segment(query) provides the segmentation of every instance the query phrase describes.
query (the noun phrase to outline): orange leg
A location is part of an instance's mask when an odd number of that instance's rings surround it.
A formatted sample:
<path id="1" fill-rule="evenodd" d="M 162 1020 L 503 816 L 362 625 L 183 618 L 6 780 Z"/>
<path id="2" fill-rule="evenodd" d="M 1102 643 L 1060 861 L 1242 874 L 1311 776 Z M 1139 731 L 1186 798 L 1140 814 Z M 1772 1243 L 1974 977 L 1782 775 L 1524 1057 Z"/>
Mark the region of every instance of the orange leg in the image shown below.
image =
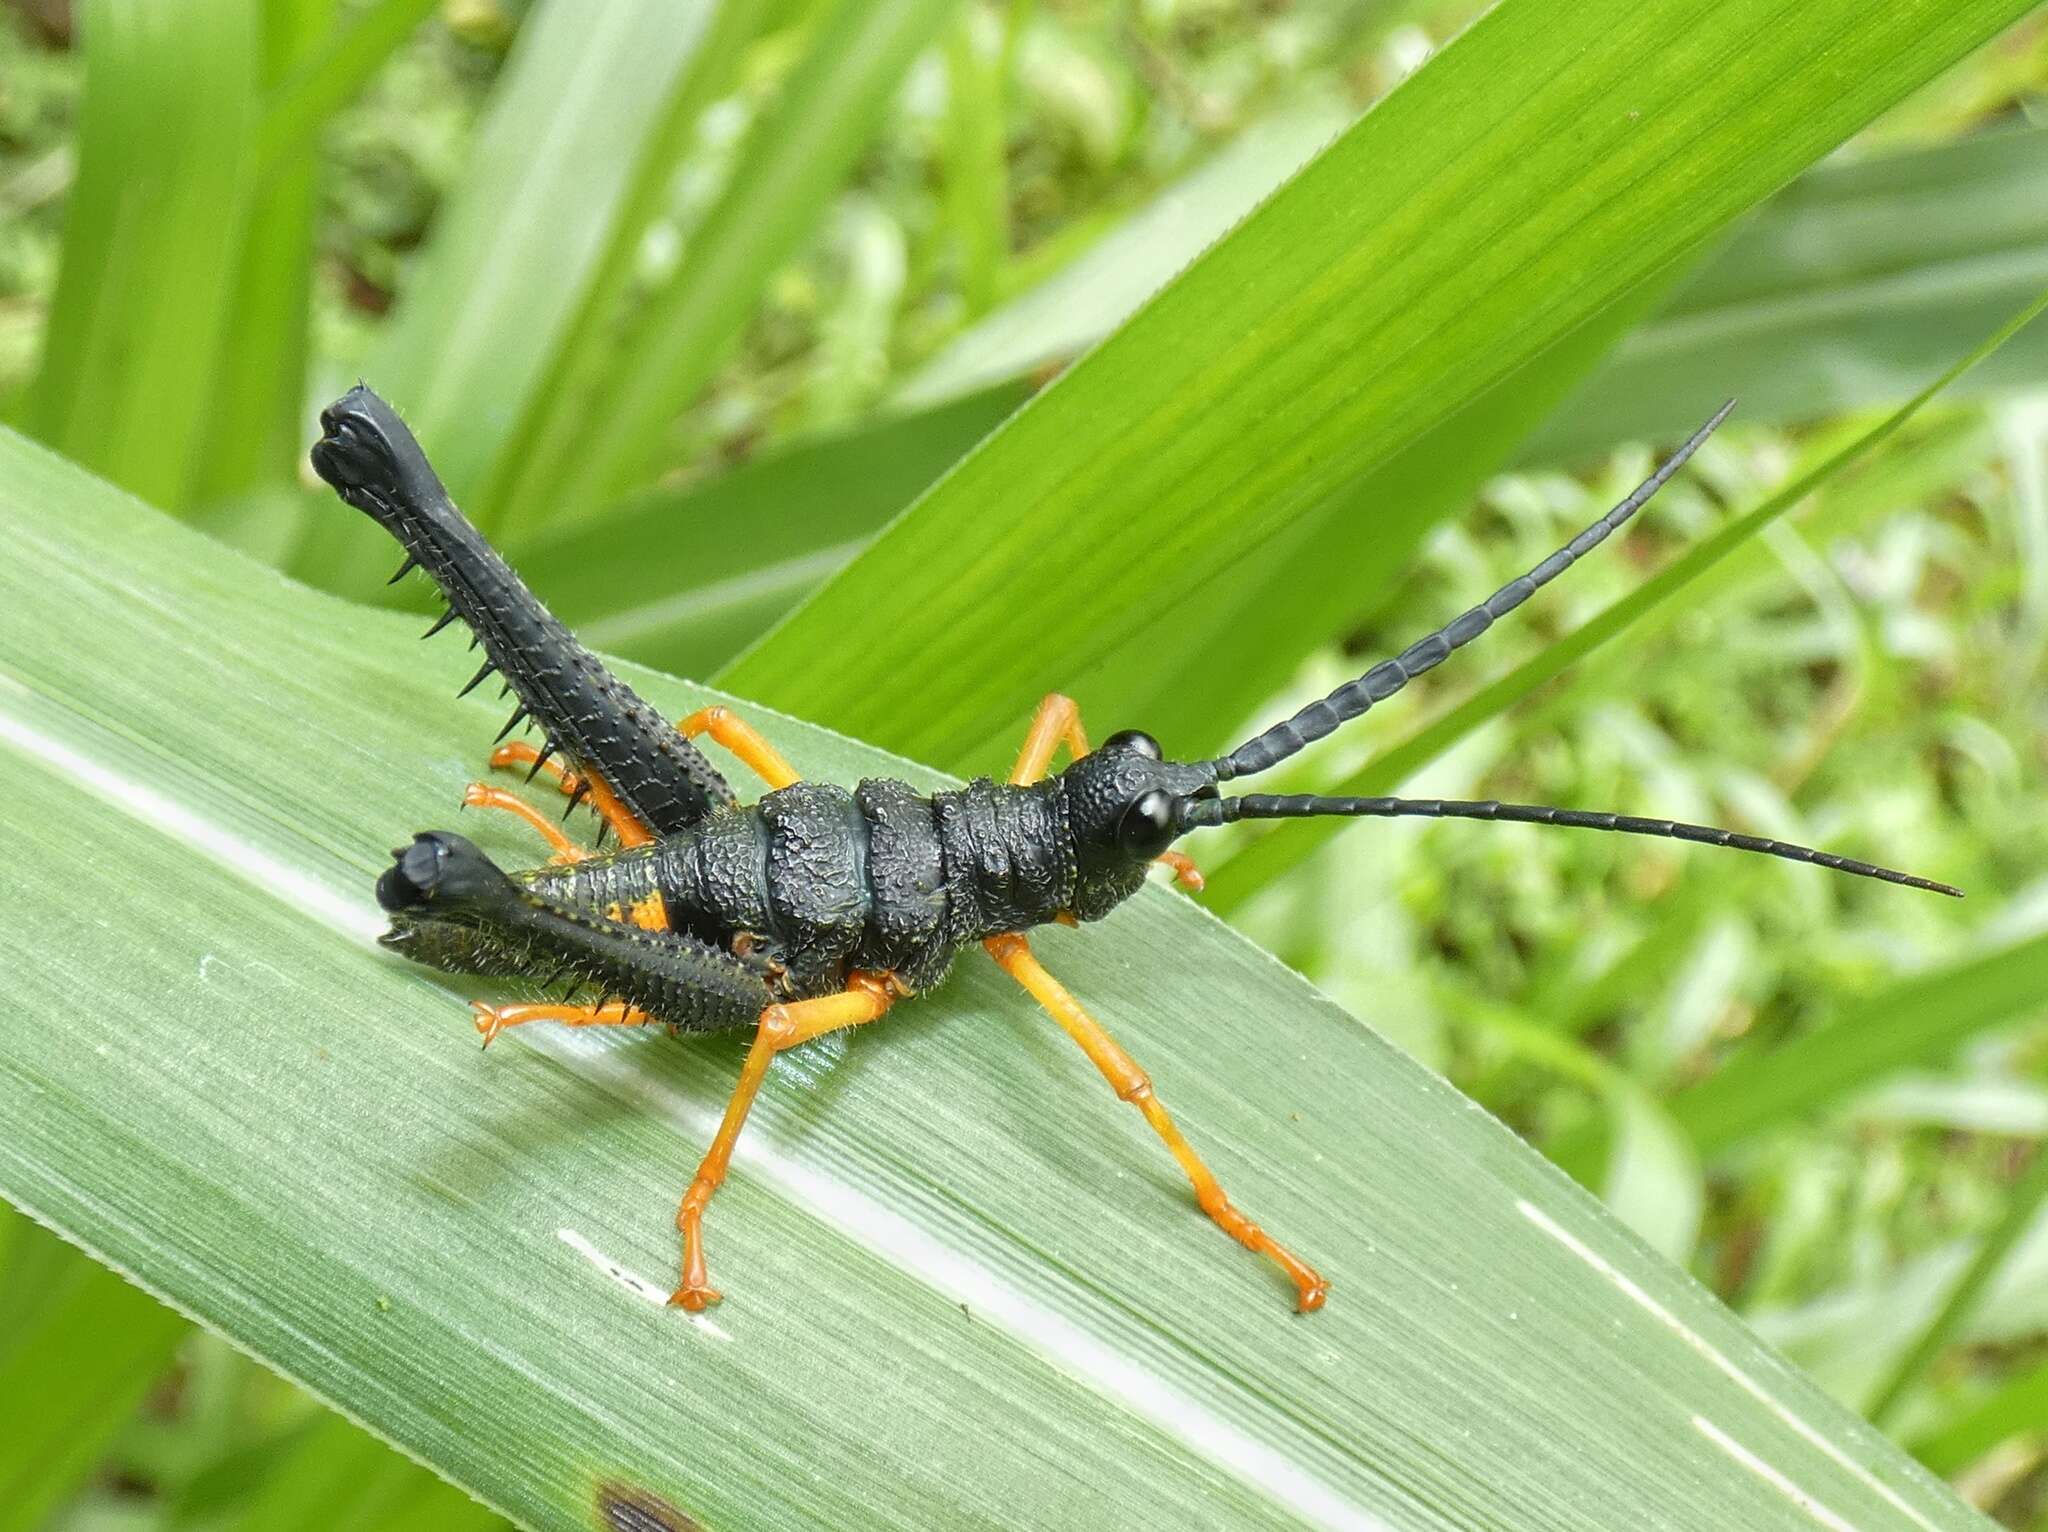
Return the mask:
<path id="1" fill-rule="evenodd" d="M 1049 693 L 1041 700 L 1009 780 L 1014 785 L 1026 785 L 1043 778 L 1060 744 L 1064 742 L 1073 760 L 1088 754 L 1090 747 L 1080 719 L 1078 703 L 1063 694 Z M 1190 890 L 1200 892 L 1205 883 L 1195 863 L 1182 852 L 1169 850 L 1154 860 L 1171 869 L 1177 881 Z"/>
<path id="2" fill-rule="evenodd" d="M 682 1280 L 669 1301 L 695 1312 L 718 1300 L 721 1295 L 709 1285 L 701 1237 L 701 1220 L 704 1209 L 726 1176 L 733 1147 L 775 1054 L 825 1033 L 878 1020 L 906 990 L 892 974 L 855 973 L 846 992 L 805 1001 L 771 1006 L 762 1013 L 754 1040 L 720 1126 L 679 1207 L 676 1222 L 684 1242 Z"/>
<path id="3" fill-rule="evenodd" d="M 564 795 L 573 795 L 587 785 L 586 799 L 605 821 L 623 846 L 631 847 L 650 843 L 655 837 L 617 798 L 601 779 L 572 771 L 557 760 L 551 759 L 541 764 L 540 770 L 553 777 Z M 531 766 L 539 756 L 535 747 L 521 740 L 499 746 L 492 753 L 488 762 L 494 769 L 520 765 Z"/>
<path id="4" fill-rule="evenodd" d="M 798 774 L 768 740 L 743 719 L 726 707 L 714 705 L 699 710 L 678 722 L 677 729 L 689 740 L 706 733 L 761 777 L 772 791 L 800 781 Z"/>
<path id="5" fill-rule="evenodd" d="M 554 1022 L 573 1027 L 599 1025 L 645 1025 L 654 1019 L 647 1013 L 630 1007 L 623 1001 L 614 1001 L 598 1007 L 545 1003 L 522 1003 L 495 1005 L 481 1001 L 471 1001 L 475 1024 L 487 1048 L 504 1028 L 534 1022 Z"/>
<path id="6" fill-rule="evenodd" d="M 1270 1236 L 1233 1205 L 1210 1170 L 1183 1137 L 1158 1098 L 1147 1075 L 1114 1040 L 1037 961 L 1024 937 L 1012 934 L 989 939 L 984 944 L 999 965 L 1032 994 L 1092 1060 L 1120 1097 L 1136 1106 L 1173 1155 L 1191 1182 L 1199 1208 L 1242 1245 L 1270 1258 L 1284 1270 L 1297 1289 L 1297 1307 L 1302 1313 L 1321 1308 L 1327 1295 L 1327 1281 Z"/>
<path id="7" fill-rule="evenodd" d="M 557 864 L 569 864 L 584 860 L 588 854 L 573 843 L 562 830 L 534 807 L 510 792 L 481 783 L 471 783 L 464 793 L 464 807 L 483 807 L 510 813 L 527 823 L 547 841 L 553 852 L 551 861 Z"/>

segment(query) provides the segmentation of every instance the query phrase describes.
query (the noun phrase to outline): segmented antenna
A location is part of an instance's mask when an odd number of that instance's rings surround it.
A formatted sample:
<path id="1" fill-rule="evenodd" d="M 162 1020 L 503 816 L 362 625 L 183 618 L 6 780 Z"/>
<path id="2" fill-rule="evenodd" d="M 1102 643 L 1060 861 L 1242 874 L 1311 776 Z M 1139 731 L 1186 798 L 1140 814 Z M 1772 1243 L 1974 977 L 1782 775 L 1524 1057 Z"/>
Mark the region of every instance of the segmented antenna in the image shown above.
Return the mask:
<path id="1" fill-rule="evenodd" d="M 1473 640 L 1576 562 L 1635 514 L 1686 462 L 1735 407 L 1731 398 L 1633 493 L 1548 558 L 1442 628 L 1278 724 L 1211 763 L 1219 782 L 1264 771 L 1400 691 L 1404 686 Z"/>
<path id="2" fill-rule="evenodd" d="M 1454 818 L 1544 824 L 1673 839 L 1755 852 L 1960 898 L 1963 893 L 1955 887 L 1875 865 L 1792 844 L 1708 826 L 1608 813 L 1492 801 L 1455 801 L 1382 797 L 1368 798 L 1303 795 L 1249 795 L 1231 799 L 1188 800 L 1181 811 L 1184 829 L 1222 825 L 1244 819 L 1274 819 L 1333 816 Z"/>

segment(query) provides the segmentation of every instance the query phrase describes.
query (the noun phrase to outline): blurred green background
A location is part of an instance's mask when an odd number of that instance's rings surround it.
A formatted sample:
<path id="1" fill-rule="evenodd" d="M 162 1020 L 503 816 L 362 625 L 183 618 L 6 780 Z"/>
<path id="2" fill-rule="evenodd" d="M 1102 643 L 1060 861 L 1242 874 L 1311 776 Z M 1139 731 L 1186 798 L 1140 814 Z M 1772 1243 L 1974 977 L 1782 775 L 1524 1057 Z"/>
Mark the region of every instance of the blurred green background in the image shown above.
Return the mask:
<path id="1" fill-rule="evenodd" d="M 1332 840 L 1217 843 L 1211 899 L 1245 929 L 1572 1170 L 1789 1355 L 2010 1527 L 2048 1529 L 2048 1230 L 2037 1148 L 2048 1122 L 2048 353 L 2038 324 L 1847 472 L 1555 684 L 1519 669 L 1899 405 L 2048 284 L 2048 27 L 2037 16 L 1918 93 L 1641 299 L 1642 314 L 1567 401 L 1473 468 L 1486 482 L 1387 530 L 1372 580 L 1338 569 L 1298 596 L 1314 623 L 1243 624 L 1203 658 L 1210 679 L 1093 726 L 1147 725 L 1188 754 L 1329 688 L 1532 565 L 1641 477 L 1658 448 L 1730 392 L 1744 408 L 1630 534 L 1451 666 L 1292 768 L 1290 785 L 1412 781 L 1411 792 L 1660 812 L 1829 846 L 1966 885 L 1968 907 L 1791 877 L 1759 860 L 1513 826 L 1373 824 Z M 0 10 L 0 402 L 8 421 L 298 577 L 380 601 L 388 551 L 325 507 L 296 469 L 314 401 L 364 376 L 404 404 L 463 502 L 594 644 L 688 676 L 713 677 L 1017 405 L 1481 9 L 1426 0 L 1050 0 L 853 10 L 786 0 L 723 7 L 679 82 L 660 49 L 618 45 L 661 8 L 451 3 L 199 3 L 172 34 L 122 26 L 119 6 L 16 0 Z M 0 1529 L 496 1526 L 455 1491 L 4 1211 L 0 1213 L 0 1373 L 0 1415 L 35 1408 L 9 1386 L 66 1357 L 79 1411 L 66 1454 L 1 1470 Z M 124 113 L 148 122 L 187 194 L 144 206 L 123 198 L 123 174 L 80 175 Z M 1414 730 L 1515 674 L 1530 695 L 1434 742 Z M 174 382 L 219 332 L 238 365 Z M 993 767 L 991 749 L 961 745 L 937 765 Z M 263 89 L 233 90 L 238 45 Z M 141 228 L 154 264 L 122 265 Z"/>

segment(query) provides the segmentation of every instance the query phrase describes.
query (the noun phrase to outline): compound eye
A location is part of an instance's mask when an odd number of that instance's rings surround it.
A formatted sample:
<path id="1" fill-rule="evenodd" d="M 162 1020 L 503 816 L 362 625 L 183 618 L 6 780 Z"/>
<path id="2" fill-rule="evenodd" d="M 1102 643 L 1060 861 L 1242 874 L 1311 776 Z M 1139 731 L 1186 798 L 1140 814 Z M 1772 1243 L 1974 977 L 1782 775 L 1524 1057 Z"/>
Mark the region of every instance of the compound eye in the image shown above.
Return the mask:
<path id="1" fill-rule="evenodd" d="M 1106 751 L 1119 751 L 1132 753 L 1154 760 L 1162 759 L 1161 747 L 1153 737 L 1139 730 L 1123 730 L 1112 735 L 1104 741 L 1101 748 Z"/>
<path id="2" fill-rule="evenodd" d="M 1118 825 L 1117 836 L 1120 848 L 1134 859 L 1145 860 L 1155 857 L 1166 849 L 1176 837 L 1174 799 L 1167 791 L 1154 789 L 1141 796 L 1126 809 Z"/>

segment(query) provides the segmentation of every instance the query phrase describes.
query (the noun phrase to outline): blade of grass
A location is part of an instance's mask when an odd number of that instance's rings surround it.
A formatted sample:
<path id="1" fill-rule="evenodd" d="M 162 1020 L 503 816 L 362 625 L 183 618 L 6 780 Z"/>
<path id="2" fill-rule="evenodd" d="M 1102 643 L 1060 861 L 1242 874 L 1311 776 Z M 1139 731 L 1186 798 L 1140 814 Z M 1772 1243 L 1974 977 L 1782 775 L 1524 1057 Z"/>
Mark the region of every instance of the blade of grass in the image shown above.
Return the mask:
<path id="1" fill-rule="evenodd" d="M 647 1301 L 676 1255 L 667 1210 L 737 1067 L 736 1039 L 519 1034 L 480 1054 L 448 990 L 372 949 L 371 875 L 406 829 L 445 821 L 496 719 L 447 695 L 458 657 L 417 646 L 413 621 L 319 598 L 163 520 L 19 440 L 0 433 L 0 736 L 15 769 L 0 815 L 11 858 L 0 892 L 0 953 L 32 1029 L 0 1027 L 0 1187 L 527 1524 L 586 1529 L 600 1478 L 653 1488 L 708 1526 L 1180 1525 L 1536 1528 L 1569 1513 L 1602 1526 L 1810 1528 L 1782 1480 L 1856 1525 L 1976 1526 L 1952 1497 L 1750 1340 L 1740 1325 L 1504 1130 L 1183 899 L 1152 889 L 1092 931 L 1046 933 L 1046 960 L 1113 1023 L 1245 1204 L 1327 1263 L 1340 1285 L 1328 1309 L 1301 1322 L 1264 1272 L 1194 1214 L 1171 1165 L 1022 995 L 978 961 L 870 1037 L 793 1056 L 769 1078 L 719 1207 L 715 1248 L 728 1300 L 701 1324 Z M 934 774 L 749 706 L 803 772 L 823 778 Z M 629 677 L 659 707 L 685 712 L 709 694 L 635 669 Z M 523 836 L 478 818 L 466 827 L 500 857 L 531 855 Z M 1073 1089 L 1095 1106 L 1046 1111 L 1044 1091 Z"/>
<path id="2" fill-rule="evenodd" d="M 1744 1049 L 1710 1077 L 1675 1094 L 1667 1104 L 1703 1155 L 1715 1153 L 1753 1135 L 1797 1121 L 1894 1072 L 1945 1055 L 1963 1041 L 2028 1016 L 2048 1000 L 2048 937 L 2039 937 L 1915 977 L 1847 1008 L 1839 1018 L 1782 1044 Z"/>
<path id="3" fill-rule="evenodd" d="M 1913 1440 L 1912 1448 L 1918 1458 L 1939 1474 L 1952 1475 L 2015 1435 L 2048 1430 L 2048 1360 L 2022 1370 L 1976 1404 Z"/>
<path id="4" fill-rule="evenodd" d="M 1898 1359 L 1872 1393 L 1864 1413 L 1879 1427 L 1889 1426 L 1906 1395 L 1954 1339 L 2048 1199 L 2048 1155 L 2037 1147 L 2026 1170 L 2012 1187 L 1999 1223 L 1986 1237 L 1946 1295 L 1936 1315 Z"/>
<path id="5" fill-rule="evenodd" d="M 279 166 L 255 188 L 242 235 L 203 440 L 190 481 L 191 500 L 202 505 L 270 485 L 291 483 L 303 446 L 306 371 L 319 167 L 310 156 Z M 313 49 L 334 18 L 334 0 L 297 0 L 265 7 L 262 43 L 265 87 L 272 90 Z"/>
<path id="6" fill-rule="evenodd" d="M 986 50 L 979 36 L 981 10 L 968 6 L 945 32 L 944 47 L 947 75 L 947 106 L 944 140 L 944 208 L 960 270 L 960 289 L 969 316 L 979 315 L 993 303 L 1009 242 L 1009 202 L 1004 113 L 1007 63 L 1001 48 Z"/>
<path id="7" fill-rule="evenodd" d="M 942 348 L 896 389 L 891 402 L 899 408 L 928 408 L 958 396 L 1064 364 L 1112 331 L 1207 247 L 1226 233 L 1353 122 L 1357 113 L 1340 94 L 1319 88 L 1248 126 L 1242 134 L 1098 239 L 1059 271 L 1003 305 Z"/>
<path id="8" fill-rule="evenodd" d="M 90 1474 L 147 1390 L 160 1378 L 189 1327 L 184 1319 L 46 1231 L 25 1225 L 10 1244 L 9 1263 L 35 1266 L 34 1306 L 26 1315 L 12 1302 L 0 1338 L 0 1439 L 8 1444 L 0 1456 L 0 1532 L 35 1532 Z"/>
<path id="9" fill-rule="evenodd" d="M 364 369 L 433 446 L 442 472 L 456 495 L 469 496 L 523 415 L 604 254 L 626 206 L 644 150 L 669 128 L 675 101 L 698 102 L 691 66 L 724 7 L 693 6 L 680 13 L 666 0 L 628 0 L 594 10 L 570 0 L 553 0 L 528 17 L 481 124 L 468 171 L 438 219 L 428 250 Z M 381 587 L 389 562 L 373 527 L 317 520 L 291 567 L 329 588 L 367 594 Z"/>
<path id="10" fill-rule="evenodd" d="M 325 120 L 355 96 L 397 48 L 436 10 L 440 0 L 374 0 L 373 4 L 357 10 L 345 26 L 330 30 L 319 46 L 302 55 L 287 74 L 275 80 L 264 97 L 257 152 L 259 175 L 265 180 L 283 172 L 310 149 Z"/>
<path id="11" fill-rule="evenodd" d="M 50 312 L 44 359 L 25 406 L 24 423 L 42 440 L 167 509 L 183 509 L 191 499 L 220 375 L 251 187 L 261 65 L 256 9 L 248 0 L 90 0 L 81 13 L 89 60 L 78 129 L 79 169 L 67 206 L 60 276 Z"/>
<path id="12" fill-rule="evenodd" d="M 1133 638 L 1131 646 L 1162 657 L 1134 676 L 1120 663 L 1077 678 L 1070 690 L 1099 716 L 1136 719 L 1179 754 L 1215 753 L 1237 742 L 1229 735 L 1280 689 L 1302 661 L 1372 605 L 1437 521 L 1468 501 L 1488 476 L 1506 465 L 1527 435 L 1560 404 L 1669 287 L 1669 276 L 1652 279 L 1319 508 L 1231 577 L 1238 590 L 1234 606 L 1219 612 L 1198 601 L 1166 604 L 1159 622 Z"/>
<path id="13" fill-rule="evenodd" d="M 629 503 L 613 514 L 513 544 L 516 562 L 535 571 L 534 588 L 592 644 L 680 675 L 702 675 L 730 658 L 856 552 L 890 516 L 910 503 L 1027 396 L 1024 387 L 1012 383 L 918 413 L 872 421 L 852 430 L 798 443 L 685 492 L 654 491 Z"/>
<path id="14" fill-rule="evenodd" d="M 1654 611 L 1713 569 L 1833 477 L 1883 444 L 1958 378 L 1989 357 L 2048 308 L 2046 291 L 1891 415 L 1694 548 L 1606 610 L 1325 792 L 1364 796 L 1390 792 L 1419 769 Z M 1213 908 L 1227 914 L 1310 856 L 1346 826 L 1343 821 L 1307 821 L 1287 826 L 1287 835 L 1265 835 L 1216 868 L 1207 893 Z"/>
<path id="15" fill-rule="evenodd" d="M 1608 0 L 1571 9 L 1506 0 L 1377 107 L 1261 209 L 1027 407 L 724 676 L 736 687 L 933 761 L 961 763 L 1035 696 L 1113 655 L 1164 592 L 1198 595 L 1309 509 L 1412 442 L 1765 195 L 1877 112 L 2024 11 L 2010 0 L 1888 6 L 1879 18 L 1853 0 L 1804 5 Z M 874 622 L 874 591 L 892 592 L 891 621 Z M 1166 661 L 1135 653 L 1133 668 Z"/>
<path id="16" fill-rule="evenodd" d="M 618 363 L 621 314 L 638 278 L 641 252 L 650 229 L 669 209 L 677 167 L 687 162 L 705 107 L 736 86 L 747 46 L 763 31 L 770 12 L 763 0 L 723 0 L 685 79 L 669 99 L 663 119 L 650 133 L 584 297 L 525 393 L 518 426 L 495 434 L 473 498 L 482 525 L 502 525 L 502 503 L 517 483 L 533 442 L 563 400 L 587 397 Z"/>
<path id="17" fill-rule="evenodd" d="M 500 525 L 532 528 L 545 508 L 559 516 L 585 515 L 645 483 L 676 416 L 696 397 L 743 328 L 758 293 L 810 233 L 879 125 L 891 95 L 910 63 L 952 14 L 957 0 L 836 0 L 814 27 L 813 39 L 775 104 L 756 119 L 724 191 L 695 230 L 677 273 L 638 312 L 613 364 L 593 394 L 558 394 L 547 400 L 547 417 L 523 434 L 529 450 L 501 474 L 488 495 Z"/>

